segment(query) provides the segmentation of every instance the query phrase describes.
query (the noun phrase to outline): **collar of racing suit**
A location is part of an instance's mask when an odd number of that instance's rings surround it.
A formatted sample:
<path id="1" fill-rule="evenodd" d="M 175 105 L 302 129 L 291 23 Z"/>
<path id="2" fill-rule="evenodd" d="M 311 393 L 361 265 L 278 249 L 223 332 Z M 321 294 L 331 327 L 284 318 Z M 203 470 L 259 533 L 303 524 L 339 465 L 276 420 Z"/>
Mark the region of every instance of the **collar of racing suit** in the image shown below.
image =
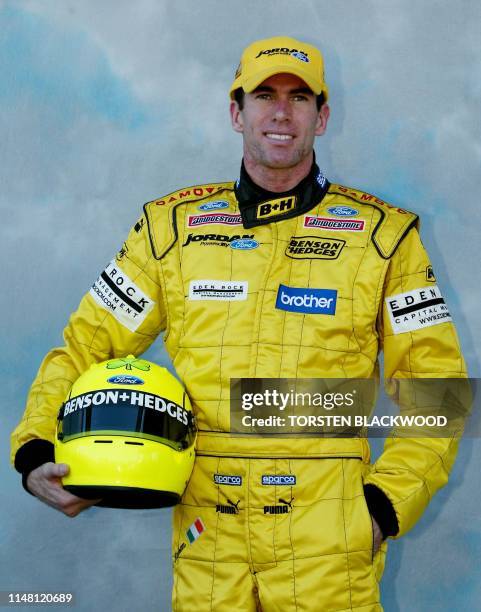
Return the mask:
<path id="1" fill-rule="evenodd" d="M 291 190 L 283 192 L 271 192 L 266 190 L 254 183 L 248 174 L 242 160 L 240 176 L 234 187 L 236 197 L 238 201 L 244 227 L 249 228 L 298 216 L 310 210 L 321 202 L 328 189 L 330 184 L 317 165 L 314 158 L 309 174 Z"/>

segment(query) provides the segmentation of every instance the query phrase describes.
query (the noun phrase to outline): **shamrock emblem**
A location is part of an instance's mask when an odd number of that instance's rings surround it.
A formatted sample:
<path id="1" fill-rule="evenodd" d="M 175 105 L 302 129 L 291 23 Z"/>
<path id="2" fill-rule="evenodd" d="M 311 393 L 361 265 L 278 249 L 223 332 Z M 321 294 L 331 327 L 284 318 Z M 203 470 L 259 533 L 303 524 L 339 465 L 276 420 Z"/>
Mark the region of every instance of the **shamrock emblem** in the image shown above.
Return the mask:
<path id="1" fill-rule="evenodd" d="M 146 360 L 138 359 L 132 355 L 127 356 L 129 357 L 124 358 L 120 358 L 112 360 L 107 363 L 107 369 L 116 369 L 124 367 L 127 370 L 137 369 L 143 371 L 150 371 L 150 365 Z"/>

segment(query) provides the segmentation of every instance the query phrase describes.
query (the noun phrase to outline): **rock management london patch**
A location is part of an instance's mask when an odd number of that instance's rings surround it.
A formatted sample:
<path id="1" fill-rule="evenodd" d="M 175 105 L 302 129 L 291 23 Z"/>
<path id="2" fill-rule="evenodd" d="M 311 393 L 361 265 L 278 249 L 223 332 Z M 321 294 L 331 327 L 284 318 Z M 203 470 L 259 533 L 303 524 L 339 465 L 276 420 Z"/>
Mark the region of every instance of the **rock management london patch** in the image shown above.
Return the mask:
<path id="1" fill-rule="evenodd" d="M 127 275 L 116 263 L 112 260 L 91 287 L 89 293 L 97 303 L 111 313 L 120 323 L 131 331 L 135 331 L 142 323 L 155 304 Z"/>

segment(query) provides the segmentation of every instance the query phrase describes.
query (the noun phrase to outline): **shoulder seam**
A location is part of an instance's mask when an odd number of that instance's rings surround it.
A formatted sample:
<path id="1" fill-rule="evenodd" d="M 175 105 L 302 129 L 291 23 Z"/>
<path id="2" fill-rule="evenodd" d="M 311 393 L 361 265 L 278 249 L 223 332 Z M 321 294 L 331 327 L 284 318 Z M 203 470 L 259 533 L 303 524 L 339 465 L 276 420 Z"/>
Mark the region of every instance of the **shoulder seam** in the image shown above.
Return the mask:
<path id="1" fill-rule="evenodd" d="M 170 251 L 177 241 L 178 237 L 176 209 L 181 206 L 194 202 L 198 202 L 219 192 L 234 189 L 234 181 L 229 182 L 215 183 L 207 183 L 203 185 L 195 185 L 190 187 L 186 187 L 170 193 L 162 198 L 150 201 L 144 204 L 143 208 L 147 223 L 147 227 L 153 256 L 156 260 L 160 260 Z M 153 229 L 153 212 L 156 206 L 163 206 L 166 205 L 166 213 L 169 218 L 169 227 L 171 234 L 170 238 L 162 252 L 157 246 Z"/>
<path id="2" fill-rule="evenodd" d="M 405 227 L 401 227 L 395 239 L 393 244 L 389 250 L 382 249 L 382 248 L 377 239 L 377 233 L 386 217 L 386 213 L 384 211 L 382 206 L 371 202 L 360 202 L 357 198 L 347 194 L 339 193 L 335 191 L 330 193 L 335 193 L 360 204 L 371 207 L 379 211 L 381 215 L 371 234 L 371 239 L 379 255 L 384 259 L 389 259 L 393 256 L 402 240 L 407 234 L 417 223 L 419 218 L 418 215 L 410 211 L 403 209 L 403 212 L 411 216 L 411 222 Z M 384 203 L 386 207 L 390 209 L 395 213 L 399 214 L 397 208 Z M 371 197 L 378 199 L 373 196 Z"/>

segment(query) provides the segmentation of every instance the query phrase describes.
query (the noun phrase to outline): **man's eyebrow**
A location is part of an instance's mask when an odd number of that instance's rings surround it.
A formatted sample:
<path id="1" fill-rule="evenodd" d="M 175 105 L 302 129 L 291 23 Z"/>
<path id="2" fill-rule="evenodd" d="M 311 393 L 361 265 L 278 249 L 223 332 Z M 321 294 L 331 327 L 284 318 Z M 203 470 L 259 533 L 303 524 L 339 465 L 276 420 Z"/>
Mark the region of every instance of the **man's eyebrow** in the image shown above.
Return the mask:
<path id="1" fill-rule="evenodd" d="M 308 87 L 299 87 L 301 88 L 296 88 L 289 90 L 289 94 L 297 94 L 314 95 L 313 91 Z M 264 85 L 260 85 L 254 89 L 251 93 L 261 93 L 263 92 L 274 93 L 274 87 Z"/>

